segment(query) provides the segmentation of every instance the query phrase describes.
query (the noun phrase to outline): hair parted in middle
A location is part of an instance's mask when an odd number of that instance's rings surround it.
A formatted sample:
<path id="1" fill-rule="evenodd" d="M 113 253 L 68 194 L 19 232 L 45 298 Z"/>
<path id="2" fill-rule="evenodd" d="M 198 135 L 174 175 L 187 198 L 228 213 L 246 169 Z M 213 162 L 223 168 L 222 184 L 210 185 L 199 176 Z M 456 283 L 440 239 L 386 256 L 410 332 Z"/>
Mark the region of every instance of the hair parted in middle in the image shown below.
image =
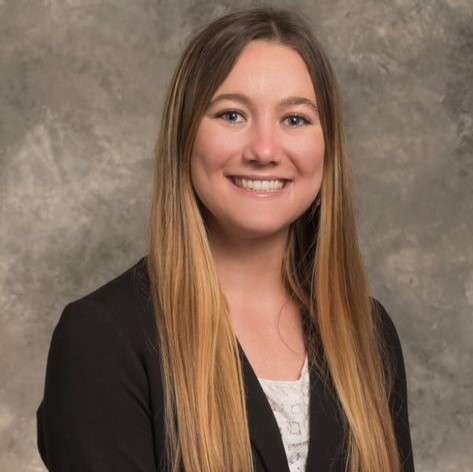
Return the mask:
<path id="1" fill-rule="evenodd" d="M 230 72 L 242 51 L 252 41 L 260 40 L 279 43 L 297 51 L 307 66 L 314 87 L 325 144 L 323 178 L 319 197 L 291 227 L 287 249 L 281 270 L 288 291 L 300 308 L 305 320 L 307 343 L 311 365 L 325 373 L 337 392 L 346 426 L 348 454 L 348 471 L 353 472 L 399 472 L 399 461 L 389 406 L 390 372 L 384 366 L 377 325 L 369 296 L 358 243 L 354 214 L 350 170 L 347 158 L 338 85 L 329 60 L 308 26 L 297 14 L 284 10 L 269 8 L 259 8 L 232 13 L 213 21 L 192 39 L 182 56 L 172 79 L 163 110 L 160 135 L 157 146 L 154 197 L 151 212 L 148 264 L 159 339 L 165 399 L 165 422 L 167 446 L 167 467 L 174 472 L 181 469 L 194 472 L 244 472 L 253 470 L 245 400 L 245 392 L 238 344 L 231 325 L 227 303 L 221 290 L 209 244 L 203 215 L 191 182 L 190 161 L 197 129 L 214 93 Z"/>

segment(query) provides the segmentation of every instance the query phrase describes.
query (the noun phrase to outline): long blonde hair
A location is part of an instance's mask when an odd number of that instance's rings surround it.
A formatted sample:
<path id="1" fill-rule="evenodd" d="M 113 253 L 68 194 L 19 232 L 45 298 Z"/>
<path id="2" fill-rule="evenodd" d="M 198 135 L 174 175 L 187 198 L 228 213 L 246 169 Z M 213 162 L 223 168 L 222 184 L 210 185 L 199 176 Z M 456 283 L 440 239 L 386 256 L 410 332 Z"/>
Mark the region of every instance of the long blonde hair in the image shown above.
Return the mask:
<path id="1" fill-rule="evenodd" d="M 287 288 L 305 316 L 309 355 L 313 365 L 326 365 L 326 373 L 335 387 L 346 423 L 348 457 L 347 470 L 354 472 L 398 472 L 400 468 L 396 442 L 388 401 L 390 386 L 389 371 L 383 362 L 382 349 L 365 279 L 357 238 L 339 94 L 336 79 L 327 57 L 305 23 L 295 14 L 282 10 L 260 8 L 230 14 L 213 22 L 194 38 L 184 52 L 173 77 L 165 103 L 156 154 L 155 190 L 150 221 L 150 241 L 148 264 L 159 339 L 165 400 L 166 466 L 174 472 L 183 469 L 190 472 L 244 472 L 253 470 L 242 370 L 237 341 L 231 326 L 227 304 L 220 288 L 203 218 L 190 178 L 190 157 L 197 128 L 213 94 L 229 73 L 243 48 L 252 40 L 263 39 L 287 45 L 299 53 L 308 67 L 316 93 L 326 145 L 323 180 L 320 195 L 320 207 L 315 202 L 292 226 L 281 273 Z M 320 351 L 325 362 L 320 363 Z"/>

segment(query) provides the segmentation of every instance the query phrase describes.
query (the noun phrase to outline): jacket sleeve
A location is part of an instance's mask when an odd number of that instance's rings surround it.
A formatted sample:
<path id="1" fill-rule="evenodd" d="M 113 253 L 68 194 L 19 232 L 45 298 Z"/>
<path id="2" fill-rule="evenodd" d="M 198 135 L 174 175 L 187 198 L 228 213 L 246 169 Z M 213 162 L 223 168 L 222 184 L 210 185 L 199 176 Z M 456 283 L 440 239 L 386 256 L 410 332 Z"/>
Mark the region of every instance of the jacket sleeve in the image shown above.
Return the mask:
<path id="1" fill-rule="evenodd" d="M 154 451 L 151 414 L 146 371 L 138 353 L 127 336 L 114 321 L 113 316 L 94 300 L 84 299 L 67 306 L 53 334 L 48 360 L 44 397 L 37 414 L 38 426 L 38 445 L 42 458 L 50 472 L 151 472 L 157 470 Z"/>
<path id="2" fill-rule="evenodd" d="M 395 327 L 390 317 L 385 309 L 378 301 L 374 300 L 375 313 L 377 313 L 384 340 L 386 352 L 393 374 L 393 384 L 389 402 L 399 449 L 401 468 L 401 472 L 414 472 L 414 466 L 413 455 L 408 414 L 408 407 L 406 373 L 402 349 L 399 337 Z"/>

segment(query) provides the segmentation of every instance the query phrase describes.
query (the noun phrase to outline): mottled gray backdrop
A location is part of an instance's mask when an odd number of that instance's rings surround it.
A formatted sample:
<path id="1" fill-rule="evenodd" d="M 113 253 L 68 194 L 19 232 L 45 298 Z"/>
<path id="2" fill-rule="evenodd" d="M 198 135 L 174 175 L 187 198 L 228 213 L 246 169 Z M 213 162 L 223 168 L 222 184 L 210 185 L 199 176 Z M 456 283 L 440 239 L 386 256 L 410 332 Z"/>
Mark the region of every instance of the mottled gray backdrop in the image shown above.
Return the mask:
<path id="1" fill-rule="evenodd" d="M 0 471 L 44 471 L 35 448 L 35 410 L 41 398 L 49 339 L 64 305 L 121 272 L 144 254 L 152 156 L 162 96 L 178 55 L 190 34 L 208 20 L 230 10 L 235 2 L 191 0 L 0 0 Z M 473 1 L 464 0 L 308 0 L 299 2 L 277 1 L 273 5 L 294 7 L 309 19 L 332 58 L 342 85 L 351 152 L 357 188 L 361 238 L 373 291 L 389 310 L 402 338 L 408 376 L 410 415 L 417 470 L 425 472 L 473 471 L 472 313 L 473 309 L 473 174 L 472 152 L 473 66 Z"/>

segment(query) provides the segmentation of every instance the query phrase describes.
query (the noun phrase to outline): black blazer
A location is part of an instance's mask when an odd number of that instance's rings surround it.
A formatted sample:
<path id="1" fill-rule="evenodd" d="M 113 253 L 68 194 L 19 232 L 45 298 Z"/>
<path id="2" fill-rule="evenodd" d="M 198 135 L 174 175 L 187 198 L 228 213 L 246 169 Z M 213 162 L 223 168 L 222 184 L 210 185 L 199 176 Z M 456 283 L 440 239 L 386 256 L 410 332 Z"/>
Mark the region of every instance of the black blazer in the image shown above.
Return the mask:
<path id="1" fill-rule="evenodd" d="M 144 472 L 163 471 L 164 426 L 163 421 L 163 389 L 159 363 L 159 348 L 156 342 L 154 315 L 149 293 L 149 282 L 144 259 L 128 271 L 91 294 L 66 306 L 53 335 L 48 360 L 44 397 L 37 414 L 38 445 L 41 456 L 50 472 Z M 343 420 L 334 391 L 312 368 L 310 374 L 310 439 L 306 471 L 343 472 L 346 453 Z M 256 472 L 290 472 L 277 424 L 265 395 L 254 372 L 242 350 L 242 357 L 252 449 Z M 395 328 L 385 310 L 380 306 L 381 321 L 386 342 L 397 373 L 390 405 L 393 412 L 404 472 L 414 472 L 408 417 L 405 372 L 401 348 Z"/>

